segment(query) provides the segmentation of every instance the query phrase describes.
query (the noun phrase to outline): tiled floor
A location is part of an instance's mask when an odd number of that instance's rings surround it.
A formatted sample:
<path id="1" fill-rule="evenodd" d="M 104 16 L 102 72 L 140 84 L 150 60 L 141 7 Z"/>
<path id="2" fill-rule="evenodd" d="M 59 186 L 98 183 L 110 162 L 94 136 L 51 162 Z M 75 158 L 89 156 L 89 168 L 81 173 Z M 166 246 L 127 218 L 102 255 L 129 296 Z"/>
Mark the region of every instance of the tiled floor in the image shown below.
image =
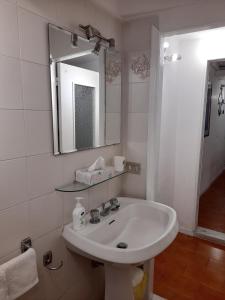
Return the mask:
<path id="1" fill-rule="evenodd" d="M 225 247 L 202 240 L 197 238 L 179 234 L 175 241 L 162 253 L 156 258 L 155 263 L 154 293 L 169 300 L 225 300 Z"/>
<path id="2" fill-rule="evenodd" d="M 198 225 L 202 227 L 208 228 L 213 230 L 218 231 L 225 233 L 225 172 L 223 172 L 215 181 L 207 191 L 201 196 L 199 206 L 199 214 Z"/>

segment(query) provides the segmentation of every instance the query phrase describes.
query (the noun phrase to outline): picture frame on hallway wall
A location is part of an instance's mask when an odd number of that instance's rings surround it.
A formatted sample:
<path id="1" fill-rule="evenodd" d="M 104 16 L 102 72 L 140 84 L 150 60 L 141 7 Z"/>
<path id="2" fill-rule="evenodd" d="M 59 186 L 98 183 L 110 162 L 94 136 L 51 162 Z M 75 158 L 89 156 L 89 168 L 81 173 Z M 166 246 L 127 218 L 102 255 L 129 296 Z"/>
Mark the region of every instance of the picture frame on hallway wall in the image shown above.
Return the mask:
<path id="1" fill-rule="evenodd" d="M 205 120 L 205 124 L 204 137 L 208 137 L 210 133 L 210 125 L 211 111 L 212 95 L 212 83 L 210 82 L 208 82 L 207 97 L 206 107 Z"/>

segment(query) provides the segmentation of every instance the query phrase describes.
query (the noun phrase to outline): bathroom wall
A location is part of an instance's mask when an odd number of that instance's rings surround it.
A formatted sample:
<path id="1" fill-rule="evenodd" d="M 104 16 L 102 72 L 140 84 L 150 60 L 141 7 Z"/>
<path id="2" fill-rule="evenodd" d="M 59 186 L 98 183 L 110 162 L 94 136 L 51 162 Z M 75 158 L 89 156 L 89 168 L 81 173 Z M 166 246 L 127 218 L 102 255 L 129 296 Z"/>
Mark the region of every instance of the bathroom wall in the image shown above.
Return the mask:
<path id="1" fill-rule="evenodd" d="M 200 33 L 175 36 L 167 39 L 171 45 L 171 53 L 175 52 L 181 54 L 182 60 L 177 62 L 165 64 L 163 98 L 163 103 L 161 135 L 160 162 L 159 191 L 160 201 L 173 207 L 177 210 L 181 230 L 191 234 L 195 230 L 198 202 L 198 190 L 199 164 L 202 136 L 205 93 L 205 85 L 207 62 L 208 59 L 218 59 L 224 57 L 225 49 L 225 44 L 222 38 L 225 29 L 217 30 Z"/>
<path id="2" fill-rule="evenodd" d="M 208 29 L 210 25 L 212 27 L 224 26 L 225 24 L 224 16 L 225 2 L 220 0 L 213 0 L 215 1 L 207 0 L 201 0 L 197 1 L 192 1 L 192 4 L 187 5 L 183 6 L 179 6 L 169 9 L 159 11 L 153 13 L 159 15 L 159 26 L 160 32 L 166 33 L 170 33 L 180 31 L 186 32 L 191 30 L 195 31 L 199 29 Z"/>
<path id="3" fill-rule="evenodd" d="M 225 114 L 218 115 L 218 99 L 220 91 L 220 85 L 225 83 L 225 73 L 222 71 L 216 71 L 209 63 L 209 80 L 212 84 L 212 99 L 211 108 L 210 127 L 210 131 L 209 136 L 205 137 L 203 144 L 202 164 L 200 192 L 201 194 L 206 191 L 214 180 L 224 171 L 225 165 Z"/>
<path id="4" fill-rule="evenodd" d="M 20 253 L 20 241 L 28 236 L 32 238 L 34 247 L 37 251 L 40 283 L 19 300 L 72 300 L 101 299 L 103 284 L 102 268 L 92 269 L 88 260 L 73 254 L 67 250 L 61 237 L 62 225 L 71 221 L 71 214 L 75 203 L 74 198 L 77 194 L 68 193 L 64 194 L 53 191 L 56 187 L 73 180 L 74 170 L 88 165 L 101 154 L 110 163 L 112 157 L 116 154 L 121 154 L 121 145 L 113 146 L 56 157 L 52 153 L 52 134 L 50 89 L 48 63 L 47 28 L 48 22 L 74 29 L 79 23 L 90 24 L 99 28 L 104 35 L 115 38 L 117 45 L 121 47 L 121 27 L 120 22 L 93 6 L 87 1 L 64 1 L 0 0 L 0 188 L 1 192 L 0 207 L 0 263 L 4 262 Z M 97 205 L 120 192 L 120 179 L 116 179 L 107 183 L 80 194 L 85 197 L 84 205 L 89 209 Z M 42 265 L 42 254 L 51 249 L 54 253 L 54 264 L 63 258 L 64 266 L 59 272 L 48 272 Z"/>
<path id="5" fill-rule="evenodd" d="M 123 132 L 125 139 L 124 153 L 127 159 L 141 164 L 141 175 L 128 174 L 123 180 L 123 193 L 135 197 L 146 198 L 146 177 L 147 155 L 148 118 L 148 113 L 150 74 L 150 56 L 151 26 L 158 22 L 153 18 L 144 18 L 123 23 L 123 41 L 125 64 L 124 72 L 128 76 L 124 76 L 123 89 L 125 104 L 124 111 L 125 111 Z"/>

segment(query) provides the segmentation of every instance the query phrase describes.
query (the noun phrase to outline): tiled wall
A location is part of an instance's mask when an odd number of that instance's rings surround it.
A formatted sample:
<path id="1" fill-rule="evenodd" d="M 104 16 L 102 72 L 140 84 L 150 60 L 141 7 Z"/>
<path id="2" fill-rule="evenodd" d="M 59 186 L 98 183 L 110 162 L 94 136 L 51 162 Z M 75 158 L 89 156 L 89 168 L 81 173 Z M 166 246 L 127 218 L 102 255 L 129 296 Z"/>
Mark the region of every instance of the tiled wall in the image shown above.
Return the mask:
<path id="1" fill-rule="evenodd" d="M 152 18 L 147 18 L 127 22 L 123 25 L 124 47 L 126 65 L 123 72 L 129 75 L 123 77 L 128 79 L 123 82 L 124 99 L 126 99 L 126 107 L 123 109 L 127 112 L 124 117 L 125 123 L 123 127 L 123 132 L 125 139 L 125 147 L 124 152 L 127 159 L 133 161 L 141 163 L 141 175 L 128 174 L 123 181 L 123 194 L 146 199 L 146 177 L 147 155 L 148 118 L 148 114 L 150 71 L 150 46 Z"/>
<path id="2" fill-rule="evenodd" d="M 100 269 L 94 270 L 90 267 L 89 261 L 70 253 L 65 247 L 61 235 L 62 226 L 70 221 L 75 195 L 70 193 L 66 194 L 55 192 L 55 187 L 73 180 L 75 169 L 86 166 L 101 154 L 109 162 L 114 155 L 122 153 L 119 145 L 57 157 L 52 156 L 52 133 L 50 89 L 48 67 L 47 22 L 74 28 L 80 23 L 90 24 L 97 27 L 107 36 L 114 37 L 120 46 L 121 31 L 120 23 L 93 6 L 87 1 L 64 1 L 0 0 L 0 191 L 0 263 L 6 261 L 19 253 L 20 240 L 31 235 L 38 257 L 40 284 L 19 299 L 24 300 L 71 300 L 100 299 L 102 276 Z M 84 193 L 86 208 L 95 207 L 108 198 L 119 193 L 120 189 L 120 179 L 116 179 L 110 183 L 101 185 Z M 56 264 L 59 259 L 64 259 L 64 266 L 59 272 L 48 272 L 42 265 L 42 254 L 51 248 L 53 252 Z"/>

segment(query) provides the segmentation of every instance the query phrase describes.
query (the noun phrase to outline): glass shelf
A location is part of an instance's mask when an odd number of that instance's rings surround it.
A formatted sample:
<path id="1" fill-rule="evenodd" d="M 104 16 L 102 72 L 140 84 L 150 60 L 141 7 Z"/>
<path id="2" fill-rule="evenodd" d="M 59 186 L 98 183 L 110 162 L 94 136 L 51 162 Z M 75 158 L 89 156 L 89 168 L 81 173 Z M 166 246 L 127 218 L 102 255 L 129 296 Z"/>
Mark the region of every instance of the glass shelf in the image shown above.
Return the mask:
<path id="1" fill-rule="evenodd" d="M 92 185 L 89 185 L 75 181 L 69 184 L 67 184 L 63 186 L 57 188 L 54 190 L 61 192 L 78 192 L 83 191 L 107 181 L 108 181 L 112 179 L 127 173 L 127 171 L 120 172 L 116 172 L 116 170 L 113 175 L 114 176 L 109 177 L 108 179 L 104 180 Z"/>

